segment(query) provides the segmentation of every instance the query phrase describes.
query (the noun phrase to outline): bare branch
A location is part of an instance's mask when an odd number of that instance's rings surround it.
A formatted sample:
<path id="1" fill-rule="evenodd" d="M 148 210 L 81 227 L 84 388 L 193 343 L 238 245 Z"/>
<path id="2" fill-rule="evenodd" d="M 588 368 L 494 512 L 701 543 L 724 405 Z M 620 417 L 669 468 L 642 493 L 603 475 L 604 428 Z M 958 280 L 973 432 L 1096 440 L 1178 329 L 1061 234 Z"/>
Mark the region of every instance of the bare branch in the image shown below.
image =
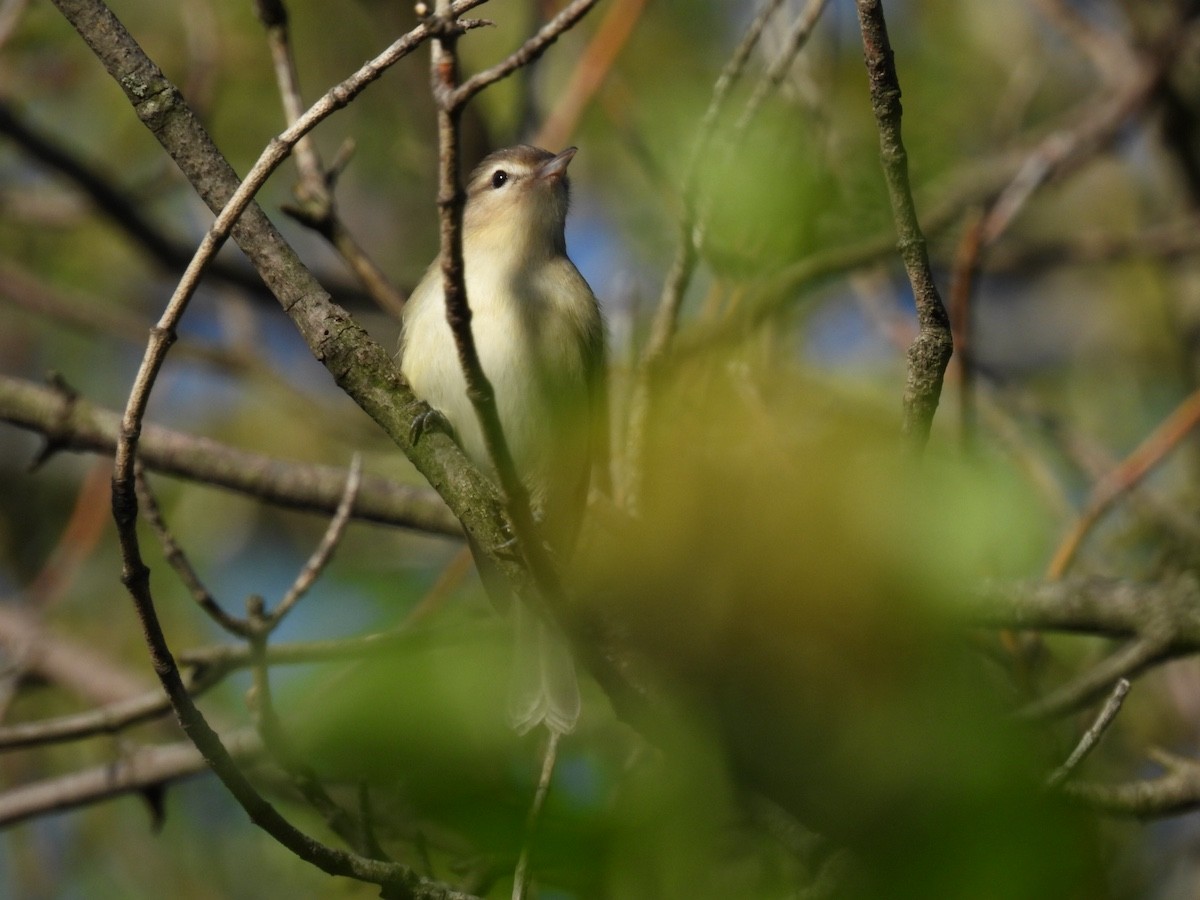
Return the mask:
<path id="1" fill-rule="evenodd" d="M 447 0 L 439 0 L 436 16 L 443 19 L 441 33 L 434 39 L 431 57 L 431 90 L 437 104 L 440 252 L 446 318 L 453 335 L 469 398 L 479 421 L 487 450 L 496 472 L 508 513 L 523 545 L 540 543 L 526 487 L 519 478 L 499 417 L 493 385 L 482 369 L 471 324 L 472 313 L 466 291 L 463 251 L 463 217 L 467 198 L 461 180 L 459 121 L 463 106 L 455 101 L 459 75 L 456 43 L 459 33 Z"/>
<path id="2" fill-rule="evenodd" d="M 368 255 L 351 233 L 338 213 L 333 191 L 335 180 L 347 160 L 341 159 L 329 171 L 324 167 L 312 137 L 306 135 L 296 144 L 295 151 L 300 180 L 294 190 L 298 203 L 284 207 L 284 211 L 326 238 L 360 280 L 367 291 L 381 308 L 394 316 L 399 316 L 406 299 Z M 288 127 L 294 125 L 305 112 L 288 25 L 288 15 L 283 0 L 256 0 L 255 10 L 265 29 Z"/>
<path id="3" fill-rule="evenodd" d="M 160 689 L 148 691 L 135 684 L 115 702 L 108 702 L 101 696 L 90 698 L 106 705 L 81 713 L 0 727 L 0 751 L 81 739 L 103 734 L 115 734 L 141 723 L 165 716 L 172 712 L 169 700 Z M 265 648 L 265 660 L 268 665 L 303 665 L 354 660 L 394 654 L 416 638 L 410 629 L 402 627 L 391 631 L 338 640 L 278 644 Z M 185 685 L 193 697 L 199 696 L 233 672 L 243 670 L 255 664 L 254 655 L 247 645 L 222 644 L 181 651 L 177 657 L 179 664 L 186 667 Z M 7 645 L 26 634 L 31 626 L 22 619 L 4 615 L 0 610 L 0 637 Z M 77 644 L 56 636 L 45 642 L 62 648 L 54 652 L 68 656 L 77 649 Z M 52 669 L 44 674 L 48 679 L 54 673 Z M 36 663 L 37 659 L 31 655 L 29 662 Z"/>
<path id="4" fill-rule="evenodd" d="M 160 689 L 148 692 L 77 714 L 9 725 L 0 728 L 0 752 L 77 740 L 104 734 L 115 734 L 140 724 L 166 716 L 172 711 L 168 700 Z M 193 677 L 188 679 L 188 689 L 197 696 L 209 685 Z"/>
<path id="5" fill-rule="evenodd" d="M 1129 44 L 1118 37 L 1094 24 L 1064 0 L 1034 0 L 1034 5 L 1038 7 L 1046 18 L 1080 48 L 1100 75 L 1110 84 L 1117 84 L 1136 65 Z"/>
<path id="6" fill-rule="evenodd" d="M 1154 634 L 1169 635 L 1165 650 L 1172 656 L 1200 651 L 1200 584 L 1192 577 L 1185 576 L 1154 583 L 1139 583 L 1118 579 L 1074 577 L 1055 582 L 990 583 L 973 596 L 963 617 L 978 624 L 1021 630 L 1036 630 L 1098 635 L 1127 640 L 1139 637 L 1152 625 Z"/>
<path id="7" fill-rule="evenodd" d="M 1200 763 L 1159 752 L 1154 756 L 1167 769 L 1160 777 L 1113 785 L 1077 782 L 1066 784 L 1062 789 L 1066 795 L 1102 811 L 1117 815 L 1133 816 L 1139 818 L 1155 818 L 1184 814 L 1200 808 Z"/>
<path id="8" fill-rule="evenodd" d="M 384 69 L 369 62 L 354 83 L 339 85 L 283 137 L 274 141 L 216 218 L 155 329 L 129 397 L 116 450 L 113 483 L 113 509 L 123 561 L 123 580 L 133 599 L 155 670 L 186 733 L 252 820 L 298 856 L 328 872 L 384 885 L 426 886 L 435 892 L 449 895 L 451 891 L 420 877 L 406 867 L 386 864 L 324 845 L 298 830 L 256 791 L 235 763 L 223 743 L 190 698 L 159 622 L 149 584 L 149 571 L 142 558 L 136 529 L 137 503 L 133 488 L 133 465 L 145 409 L 154 381 L 200 272 L 245 209 L 268 172 L 281 161 L 289 146 L 322 118 L 344 104 Z M 115 70 L 127 72 L 120 82 L 142 117 L 154 118 L 164 91 L 171 95 L 167 105 L 173 108 L 177 92 L 144 55 L 101 0 L 56 0 L 56 5 L 99 56 Z M 393 62 L 418 45 L 425 36 L 422 25 L 392 47 L 389 53 Z"/>
<path id="9" fill-rule="evenodd" d="M 320 543 L 276 608 L 266 617 L 265 624 L 268 631 L 273 630 L 311 587 L 332 558 L 333 553 L 340 542 L 351 519 L 351 512 L 362 483 L 362 469 L 361 454 L 355 453 L 353 457 L 341 502 Z"/>
<path id="10" fill-rule="evenodd" d="M 461 110 L 471 98 L 490 85 L 506 77 L 518 69 L 535 61 L 564 33 L 572 28 L 588 13 L 598 0 L 573 0 L 506 59 L 450 89 L 439 102 L 448 110 Z M 455 20 L 462 13 L 450 4 L 449 10 Z"/>
<path id="11" fill-rule="evenodd" d="M 184 778 L 208 772 L 208 767 L 202 755 L 189 741 L 171 744 L 141 747 L 112 762 L 68 775 L 10 789 L 0 794 L 0 829 L 49 813 L 74 809 L 123 795 L 157 789 Z M 241 731 L 227 736 L 226 741 L 233 756 L 240 760 L 252 758 L 260 752 L 258 737 L 249 731 Z"/>
<path id="12" fill-rule="evenodd" d="M 135 466 L 135 481 L 138 499 L 148 522 L 162 545 L 167 562 L 175 571 L 199 607 L 216 623 L 231 634 L 246 637 L 251 633 L 247 622 L 229 614 L 219 605 L 204 585 L 165 521 L 155 495 L 145 477 L 140 459 Z"/>
<path id="13" fill-rule="evenodd" d="M 1104 705 L 1093 723 L 1084 734 L 1075 749 L 1064 763 L 1047 778 L 1047 786 L 1053 788 L 1062 785 L 1096 746 L 1104 733 L 1116 718 L 1131 687 L 1131 683 L 1126 678 L 1121 678 L 1117 682 Z"/>
<path id="14" fill-rule="evenodd" d="M 1017 715 L 1027 719 L 1046 719 L 1061 716 L 1083 708 L 1099 699 L 1116 682 L 1134 677 L 1153 664 L 1166 658 L 1166 651 L 1172 635 L 1155 633 L 1142 636 L 1127 642 L 1114 652 L 1069 681 L 1022 708 Z"/>
<path id="15" fill-rule="evenodd" d="M 97 212 L 112 223 L 152 259 L 167 270 L 182 271 L 190 259 L 191 249 L 181 241 L 170 237 L 166 228 L 146 216 L 143 205 L 128 193 L 115 186 L 107 175 L 62 147 L 52 138 L 34 129 L 10 103 L 0 100 L 0 133 L 13 141 L 38 162 L 65 177 L 90 200 Z M 211 268 L 210 274 L 221 281 L 250 292 L 262 293 L 262 280 L 251 268 L 218 261 Z"/>
<path id="16" fill-rule="evenodd" d="M 734 126 L 735 132 L 744 132 L 749 126 L 764 102 L 783 82 L 800 52 L 806 44 L 829 0 L 808 0 L 806 6 L 797 18 L 785 39 L 783 48 L 779 55 L 761 76 Z"/>
<path id="17" fill-rule="evenodd" d="M 553 729 L 548 729 L 542 765 L 536 790 L 527 815 L 521 848 L 514 874 L 514 883 L 512 893 L 512 900 L 524 900 L 529 886 L 530 872 L 530 862 L 534 839 L 551 782 L 556 763 L 558 745 L 561 735 Z"/>
<path id="18" fill-rule="evenodd" d="M 20 604 L 6 602 L 0 604 L 0 642 L 20 659 L 25 670 L 37 674 L 46 680 L 91 703 L 112 703 L 143 694 L 148 686 L 146 678 L 106 657 L 95 645 L 53 634 L 34 611 Z"/>
<path id="19" fill-rule="evenodd" d="M 1122 496 L 1135 487 L 1169 455 L 1200 422 L 1200 389 L 1187 397 L 1114 469 L 1094 485 L 1084 509 L 1060 544 L 1047 570 L 1047 577 L 1052 579 L 1061 577 L 1070 565 L 1087 535 L 1103 516 Z"/>
<path id="20" fill-rule="evenodd" d="M 329 466 L 293 463 L 149 424 L 143 430 L 139 446 L 139 460 L 155 471 L 225 488 L 290 508 L 328 515 L 335 513 L 347 476 L 346 470 Z M 0 419 L 45 436 L 51 451 L 84 451 L 113 455 L 119 429 L 119 415 L 61 391 L 0 374 Z M 356 519 L 412 528 L 449 536 L 462 536 L 462 526 L 434 491 L 367 475 L 353 509 Z"/>
<path id="21" fill-rule="evenodd" d="M 291 126 L 302 116 L 304 109 L 298 74 L 289 34 L 287 10 L 282 0 L 254 0 L 255 13 L 266 31 L 277 83 L 285 114 L 286 125 Z M 301 191 L 322 194 L 327 192 L 322 164 L 312 138 L 305 135 L 296 144 L 294 150 L 301 181 Z"/>
<path id="22" fill-rule="evenodd" d="M 954 348 L 949 320 L 932 275 L 924 236 L 919 223 L 909 183 L 907 156 L 901 137 L 900 88 L 880 0 L 856 0 L 869 78 L 871 100 L 879 131 L 881 156 L 898 237 L 898 246 L 915 297 L 919 332 L 908 353 L 908 374 L 904 397 L 903 430 L 919 454 L 927 442 L 940 397 L 945 370 Z"/>

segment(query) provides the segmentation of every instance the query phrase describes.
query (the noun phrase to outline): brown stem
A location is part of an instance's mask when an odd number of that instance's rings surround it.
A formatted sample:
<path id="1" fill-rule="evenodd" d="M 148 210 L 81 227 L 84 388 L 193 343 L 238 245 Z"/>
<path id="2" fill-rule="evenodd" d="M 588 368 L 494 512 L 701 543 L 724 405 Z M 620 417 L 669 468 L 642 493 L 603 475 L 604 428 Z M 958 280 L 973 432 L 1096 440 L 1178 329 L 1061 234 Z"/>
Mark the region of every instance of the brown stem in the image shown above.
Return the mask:
<path id="1" fill-rule="evenodd" d="M 910 187 L 906 152 L 901 137 L 901 92 L 880 0 L 856 0 L 868 73 L 870 96 L 879 132 L 881 156 L 897 233 L 899 250 L 913 291 L 917 312 L 918 334 L 908 351 L 908 371 L 903 403 L 903 432 L 909 437 L 913 449 L 919 454 L 927 442 L 940 397 L 945 371 L 954 348 L 949 319 L 932 276 L 925 239 L 920 227 Z"/>

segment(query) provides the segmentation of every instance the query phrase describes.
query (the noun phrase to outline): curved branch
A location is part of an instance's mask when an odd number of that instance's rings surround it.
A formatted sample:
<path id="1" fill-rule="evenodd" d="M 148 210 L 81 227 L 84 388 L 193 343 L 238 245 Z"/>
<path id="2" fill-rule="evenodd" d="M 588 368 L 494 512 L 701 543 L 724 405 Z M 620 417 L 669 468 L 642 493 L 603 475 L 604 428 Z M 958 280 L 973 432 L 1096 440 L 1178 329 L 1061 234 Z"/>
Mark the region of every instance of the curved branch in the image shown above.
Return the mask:
<path id="1" fill-rule="evenodd" d="M 409 894 L 451 895 L 449 889 L 423 878 L 407 867 L 384 863 L 327 846 L 297 829 L 255 790 L 189 696 L 159 623 L 150 589 L 149 572 L 141 556 L 136 526 L 137 503 L 133 488 L 133 467 L 144 412 L 156 375 L 199 274 L 249 204 L 262 179 L 285 156 L 293 143 L 321 118 L 339 108 L 383 70 L 376 60 L 364 67 L 356 77 L 333 89 L 289 131 L 269 145 L 247 180 L 228 193 L 237 176 L 221 184 L 228 199 L 209 196 L 222 208 L 151 336 L 151 340 L 128 400 L 117 447 L 113 481 L 113 511 L 122 551 L 123 579 L 136 607 L 154 668 L 186 733 L 254 822 L 302 859 L 330 873 L 384 885 L 389 892 L 402 885 Z M 171 83 L 151 61 L 101 0 L 55 0 L 57 6 L 122 86 L 140 116 L 162 141 L 179 140 L 178 150 L 189 157 L 193 167 L 198 152 L 210 163 L 223 159 Z M 423 41 L 428 33 L 422 25 L 389 48 L 392 63 Z M 260 250 L 263 237 L 278 237 L 261 218 L 257 236 Z M 212 190 L 211 171 L 196 172 Z M 329 304 L 322 290 L 316 299 Z M 241 225 L 244 237 L 251 228 Z"/>
<path id="2" fill-rule="evenodd" d="M 1166 768 L 1165 773 L 1157 778 L 1110 785 L 1083 782 L 1069 783 L 1062 788 L 1064 794 L 1089 806 L 1116 815 L 1151 818 L 1179 815 L 1200 809 L 1200 762 L 1158 753 L 1159 760 Z"/>
<path id="3" fill-rule="evenodd" d="M 1027 719 L 1043 719 L 1056 717 L 1080 710 L 1112 690 L 1114 684 L 1135 676 L 1156 662 L 1164 658 L 1168 637 L 1147 636 L 1131 640 L 1093 666 L 1076 677 L 1021 709 L 1018 715 Z"/>

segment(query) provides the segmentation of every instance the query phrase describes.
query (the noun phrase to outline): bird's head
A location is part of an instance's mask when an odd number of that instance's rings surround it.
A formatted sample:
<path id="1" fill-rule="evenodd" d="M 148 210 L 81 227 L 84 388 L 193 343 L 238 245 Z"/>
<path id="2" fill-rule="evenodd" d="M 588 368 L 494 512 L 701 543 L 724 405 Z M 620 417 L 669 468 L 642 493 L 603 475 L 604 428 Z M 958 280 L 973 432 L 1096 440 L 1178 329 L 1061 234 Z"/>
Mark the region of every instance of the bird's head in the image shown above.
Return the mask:
<path id="1" fill-rule="evenodd" d="M 567 168 L 577 150 L 572 146 L 557 154 L 529 145 L 518 145 L 492 152 L 473 171 L 467 185 L 467 202 L 464 221 L 464 241 L 469 244 L 485 244 L 497 247 L 528 248 L 545 247 L 548 252 L 565 253 L 564 229 L 569 203 L 569 183 Z"/>

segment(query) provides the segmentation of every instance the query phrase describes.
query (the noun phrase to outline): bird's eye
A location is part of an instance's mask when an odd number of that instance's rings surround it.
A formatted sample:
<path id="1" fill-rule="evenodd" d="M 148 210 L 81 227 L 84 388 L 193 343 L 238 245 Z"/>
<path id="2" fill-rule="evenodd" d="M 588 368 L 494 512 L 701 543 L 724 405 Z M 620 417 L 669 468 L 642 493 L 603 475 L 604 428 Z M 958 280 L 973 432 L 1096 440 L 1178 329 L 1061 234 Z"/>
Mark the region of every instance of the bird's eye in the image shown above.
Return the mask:
<path id="1" fill-rule="evenodd" d="M 499 189 L 508 181 L 509 177 L 508 173 L 504 169 L 494 171 L 491 181 L 493 189 Z"/>

